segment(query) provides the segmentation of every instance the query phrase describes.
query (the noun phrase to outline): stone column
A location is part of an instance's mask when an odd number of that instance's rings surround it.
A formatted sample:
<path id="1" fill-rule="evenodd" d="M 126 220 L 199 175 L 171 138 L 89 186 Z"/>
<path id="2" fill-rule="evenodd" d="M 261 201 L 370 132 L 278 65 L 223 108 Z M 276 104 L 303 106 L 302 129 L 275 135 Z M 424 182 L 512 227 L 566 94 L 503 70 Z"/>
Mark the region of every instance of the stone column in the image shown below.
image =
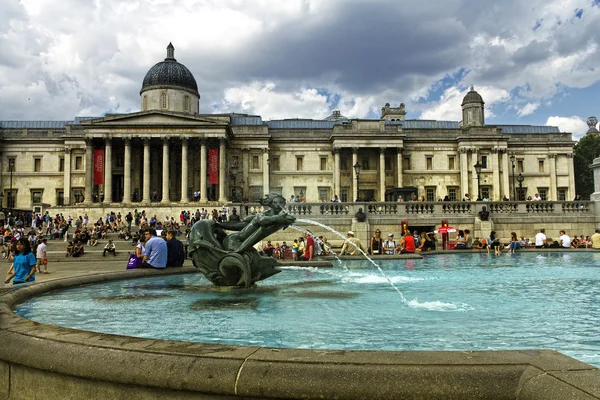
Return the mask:
<path id="1" fill-rule="evenodd" d="M 270 167 L 269 162 L 269 156 L 268 149 L 263 149 L 263 195 L 269 194 L 270 190 L 269 168 Z"/>
<path id="2" fill-rule="evenodd" d="M 228 201 L 225 189 L 226 183 L 225 185 L 226 169 L 226 156 L 225 158 L 226 152 L 226 144 L 225 139 L 220 139 L 219 158 L 219 194 L 218 201 L 221 203 L 225 203 Z M 264 176 L 263 178 L 263 185 L 264 183 Z"/>
<path id="3" fill-rule="evenodd" d="M 385 200 L 385 189 L 386 185 L 385 178 L 385 148 L 381 147 L 383 148 L 379 148 L 379 193 L 380 191 L 379 201 L 384 202 Z"/>
<path id="4" fill-rule="evenodd" d="M 206 202 L 207 200 L 207 149 L 205 140 L 201 140 L 200 163 L 200 183 L 201 201 Z"/>
<path id="5" fill-rule="evenodd" d="M 569 181 L 569 188 L 568 193 L 569 191 L 570 198 L 567 198 L 567 200 L 571 200 L 575 199 L 576 195 L 577 195 L 575 187 L 574 165 L 573 160 L 574 162 L 574 154 L 572 153 L 568 153 L 567 156 L 568 169 Z"/>
<path id="6" fill-rule="evenodd" d="M 334 195 L 342 196 L 341 195 L 341 178 L 340 173 L 341 175 L 340 166 L 340 149 L 337 148 L 333 149 L 334 162 L 333 175 L 334 191 Z"/>
<path id="7" fill-rule="evenodd" d="M 502 166 L 503 174 L 502 195 L 508 198 L 512 198 L 512 194 L 510 186 L 510 182 L 509 178 L 512 171 L 511 170 L 509 164 L 509 155 L 507 149 L 503 149 L 502 154 Z"/>
<path id="8" fill-rule="evenodd" d="M 84 204 L 88 205 L 92 204 L 92 200 L 93 182 L 94 179 L 93 174 L 93 148 L 91 139 L 87 138 L 85 141 L 86 145 L 85 158 L 86 165 L 85 166 L 86 170 L 85 175 L 85 183 Z"/>
<path id="9" fill-rule="evenodd" d="M 556 163 L 556 153 L 551 153 L 548 155 L 549 157 L 550 183 L 550 199 L 548 200 L 554 201 L 558 201 L 557 188 Z"/>
<path id="10" fill-rule="evenodd" d="M 462 199 L 466 193 L 471 194 L 469 190 L 468 175 L 468 169 L 469 171 L 468 162 L 468 148 L 459 148 L 460 158 L 460 172 L 461 186 L 460 191 L 462 192 L 458 195 L 457 200 Z"/>
<path id="11" fill-rule="evenodd" d="M 353 170 L 353 165 L 357 164 L 358 158 L 358 148 L 352 148 L 352 166 L 350 167 L 352 176 L 354 177 L 352 178 L 353 184 L 353 199 L 350 201 L 356 201 L 358 198 L 358 189 L 357 185 L 358 183 L 355 172 Z"/>
<path id="12" fill-rule="evenodd" d="M 148 203 L 151 201 L 150 192 L 151 177 L 150 174 L 150 138 L 144 138 L 143 141 L 144 148 L 143 155 L 143 181 L 142 200 L 144 203 Z"/>
<path id="13" fill-rule="evenodd" d="M 497 201 L 501 200 L 500 176 L 499 171 L 499 148 L 493 148 L 491 156 L 492 156 L 493 189 L 492 191 L 490 201 Z"/>
<path id="14" fill-rule="evenodd" d="M 64 152 L 64 193 L 63 197 L 65 206 L 71 205 L 71 148 L 65 145 Z"/>
<path id="15" fill-rule="evenodd" d="M 472 149 L 471 156 L 471 162 L 469 166 L 472 170 L 472 192 L 470 193 L 471 197 L 471 199 L 476 200 L 479 196 L 479 190 L 477 172 L 474 166 L 478 161 L 478 156 L 477 151 L 476 149 Z"/>
<path id="16" fill-rule="evenodd" d="M 127 137 L 124 140 L 124 192 L 123 203 L 131 203 L 132 199 L 131 186 L 132 181 L 131 170 L 131 138 Z"/>
<path id="17" fill-rule="evenodd" d="M 398 148 L 397 151 L 397 187 L 401 189 L 404 185 L 403 180 L 403 165 L 402 148 Z"/>
<path id="18" fill-rule="evenodd" d="M 104 172 L 105 176 L 104 193 L 104 203 L 112 203 L 113 199 L 112 198 L 112 139 L 108 137 L 105 141 L 105 159 Z"/>
<path id="19" fill-rule="evenodd" d="M 163 149 L 162 172 L 162 196 L 161 203 L 169 203 L 170 199 L 169 192 L 169 143 L 170 137 L 162 137 L 163 145 Z"/>
<path id="20" fill-rule="evenodd" d="M 182 151 L 181 156 L 182 160 L 181 173 L 181 203 L 185 203 L 189 201 L 188 194 L 188 138 L 181 138 L 182 146 Z"/>

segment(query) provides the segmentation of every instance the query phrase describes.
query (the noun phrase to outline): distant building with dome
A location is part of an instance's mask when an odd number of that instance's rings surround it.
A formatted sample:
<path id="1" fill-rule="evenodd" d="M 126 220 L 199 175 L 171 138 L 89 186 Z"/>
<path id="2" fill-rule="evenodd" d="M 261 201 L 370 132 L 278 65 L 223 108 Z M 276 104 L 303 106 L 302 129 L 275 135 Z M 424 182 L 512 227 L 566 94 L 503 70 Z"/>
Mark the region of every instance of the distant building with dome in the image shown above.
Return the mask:
<path id="1" fill-rule="evenodd" d="M 200 93 L 193 74 L 175 59 L 174 47 L 169 43 L 166 58 L 152 67 L 143 79 L 140 93 L 141 111 L 125 114 L 107 114 L 102 117 L 77 117 L 69 121 L 0 121 L 2 156 L 2 206 L 39 211 L 49 208 L 80 206 L 102 210 L 139 207 L 157 204 L 175 209 L 193 207 L 208 202 L 256 201 L 269 192 L 304 198 L 309 202 L 327 201 L 337 194 L 342 202 L 391 200 L 399 188 L 414 188 L 416 195 L 430 201 L 441 199 L 462 200 L 468 192 L 474 200 L 478 194 L 493 200 L 524 198 L 538 193 L 545 200 L 567 200 L 575 197 L 572 135 L 552 126 L 486 125 L 483 98 L 471 87 L 461 103 L 463 121 L 407 120 L 405 105 L 382 107 L 380 119 L 350 119 L 336 110 L 324 120 L 303 119 L 263 120 L 260 116 L 234 113 L 226 114 L 200 114 Z M 518 175 L 523 178 L 519 192 Z M 360 174 L 356 174 L 355 165 L 360 166 Z"/>

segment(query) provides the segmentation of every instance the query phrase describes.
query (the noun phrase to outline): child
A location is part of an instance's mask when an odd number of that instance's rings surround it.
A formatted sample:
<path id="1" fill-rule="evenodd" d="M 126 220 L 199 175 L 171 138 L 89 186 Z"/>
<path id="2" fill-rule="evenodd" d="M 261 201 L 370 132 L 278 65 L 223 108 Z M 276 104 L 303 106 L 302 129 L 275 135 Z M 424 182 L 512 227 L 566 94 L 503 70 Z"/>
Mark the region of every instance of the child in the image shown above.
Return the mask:
<path id="1" fill-rule="evenodd" d="M 72 256 L 74 248 L 73 243 L 72 241 L 69 241 L 67 246 L 66 247 L 66 256 Z"/>
<path id="2" fill-rule="evenodd" d="M 292 256 L 293 260 L 297 260 L 298 254 L 298 240 L 296 239 L 295 238 L 292 247 Z"/>
<path id="3" fill-rule="evenodd" d="M 13 285 L 16 284 L 35 281 L 36 263 L 36 258 L 31 252 L 30 244 L 26 238 L 20 238 L 16 244 L 16 251 L 14 259 L 14 269 L 6 283 L 13 279 Z"/>

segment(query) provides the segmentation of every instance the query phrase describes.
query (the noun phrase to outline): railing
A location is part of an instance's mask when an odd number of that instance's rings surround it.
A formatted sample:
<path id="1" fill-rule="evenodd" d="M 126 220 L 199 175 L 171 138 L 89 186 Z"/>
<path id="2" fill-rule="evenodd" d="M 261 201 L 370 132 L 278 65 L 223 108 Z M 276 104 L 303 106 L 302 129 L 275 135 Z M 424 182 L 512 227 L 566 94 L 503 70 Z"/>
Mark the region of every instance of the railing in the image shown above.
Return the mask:
<path id="1" fill-rule="evenodd" d="M 318 203 L 287 203 L 285 209 L 288 213 L 300 217 L 306 216 L 321 217 L 353 217 L 360 210 L 370 217 L 383 217 L 387 216 L 402 217 L 438 217 L 443 218 L 475 216 L 485 207 L 491 218 L 511 215 L 527 217 L 529 215 L 594 215 L 593 201 L 507 201 L 505 202 L 394 202 Z M 237 208 L 242 216 L 251 215 L 263 211 L 264 207 L 257 203 L 245 203 L 243 204 L 233 204 L 229 206 Z"/>

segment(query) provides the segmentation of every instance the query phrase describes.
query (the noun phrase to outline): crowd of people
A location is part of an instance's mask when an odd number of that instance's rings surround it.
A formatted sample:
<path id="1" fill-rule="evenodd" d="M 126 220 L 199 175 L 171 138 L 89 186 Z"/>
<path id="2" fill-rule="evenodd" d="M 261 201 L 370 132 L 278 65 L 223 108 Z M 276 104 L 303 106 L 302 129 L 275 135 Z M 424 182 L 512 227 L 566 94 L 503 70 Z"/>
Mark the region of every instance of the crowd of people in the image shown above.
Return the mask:
<path id="1" fill-rule="evenodd" d="M 491 231 L 487 238 L 473 238 L 468 229 L 458 231 L 454 249 L 458 250 L 463 249 L 485 249 L 490 253 L 500 254 L 504 249 L 510 254 L 520 249 L 527 248 L 534 248 L 541 249 L 545 248 L 566 249 L 600 249 L 600 229 L 595 230 L 594 234 L 590 236 L 580 235 L 576 235 L 572 238 L 563 230 L 559 231 L 559 239 L 551 239 L 546 236 L 544 227 L 536 233 L 533 240 L 524 236 L 520 236 L 515 232 L 510 232 L 510 239 L 508 243 L 502 242 L 495 231 Z"/>

